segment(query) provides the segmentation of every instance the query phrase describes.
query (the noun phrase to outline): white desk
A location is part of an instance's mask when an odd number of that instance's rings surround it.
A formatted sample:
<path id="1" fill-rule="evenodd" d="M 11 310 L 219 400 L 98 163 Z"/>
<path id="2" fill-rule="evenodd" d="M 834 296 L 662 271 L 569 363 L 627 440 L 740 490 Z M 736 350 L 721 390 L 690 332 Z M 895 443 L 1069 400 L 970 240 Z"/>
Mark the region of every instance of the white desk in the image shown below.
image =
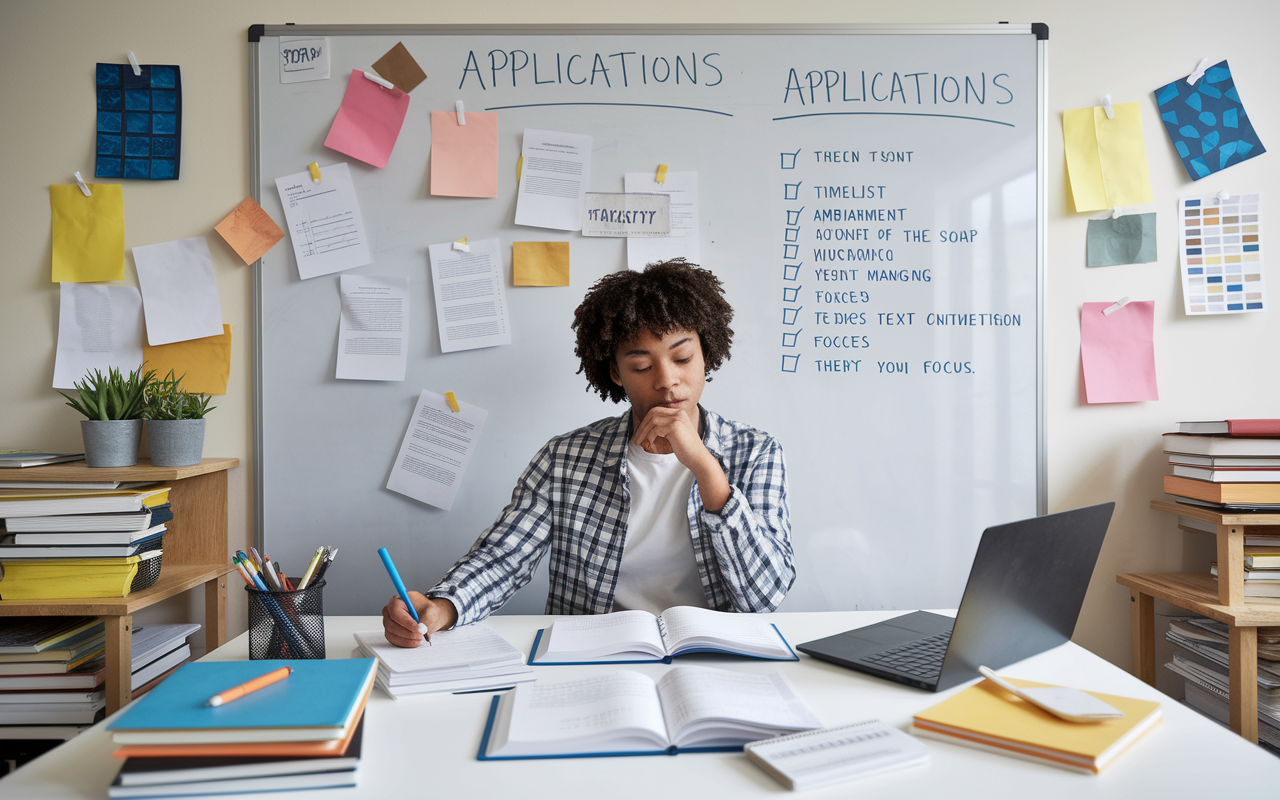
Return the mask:
<path id="1" fill-rule="evenodd" d="M 789 793 L 738 753 L 480 763 L 475 757 L 492 695 L 427 695 L 393 701 L 375 689 L 367 707 L 361 785 L 357 788 L 272 795 L 283 800 L 347 800 L 354 797 L 387 800 L 425 796 L 466 800 L 473 798 L 606 798 L 610 800 L 781 796 Z M 1165 721 L 1138 741 L 1100 776 L 1089 776 L 928 740 L 933 759 L 928 767 L 803 793 L 806 798 L 842 797 L 999 798 L 1152 798 L 1273 797 L 1280 782 L 1280 761 L 1082 648 L 1070 643 L 1002 670 L 1011 676 L 1162 701 Z M 677 661 L 763 673 L 783 669 L 826 725 L 837 725 L 875 717 L 904 728 L 913 714 L 959 689 L 936 695 L 855 673 L 802 655 L 797 664 L 690 655 Z M 0 798 L 18 800 L 81 798 L 101 800 L 118 769 L 108 731 L 100 724 L 0 781 Z M 792 645 L 895 616 L 900 612 L 829 612 L 774 615 L 774 621 Z M 377 617 L 331 617 L 325 621 L 328 657 L 347 658 L 353 646 L 352 632 L 381 627 Z M 519 648 L 528 650 L 535 631 L 553 618 L 536 616 L 494 616 L 486 623 Z M 539 667 L 539 680 L 563 680 L 611 671 L 620 667 Z M 224 660 L 247 659 L 247 637 L 243 634 L 207 657 Z M 665 665 L 625 665 L 656 676 L 670 668 Z"/>

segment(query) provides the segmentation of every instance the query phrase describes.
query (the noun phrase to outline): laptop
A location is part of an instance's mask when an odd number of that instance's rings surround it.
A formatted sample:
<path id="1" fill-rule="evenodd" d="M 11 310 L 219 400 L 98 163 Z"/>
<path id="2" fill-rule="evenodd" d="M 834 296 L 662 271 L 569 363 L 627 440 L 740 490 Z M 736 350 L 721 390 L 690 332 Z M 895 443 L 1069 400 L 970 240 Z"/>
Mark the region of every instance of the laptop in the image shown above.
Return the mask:
<path id="1" fill-rule="evenodd" d="M 941 691 L 979 676 L 978 665 L 997 669 L 1060 645 L 1070 639 L 1114 509 L 1114 502 L 989 527 L 982 535 L 956 618 L 921 611 L 796 646 L 797 651 L 872 675 L 930 691 Z"/>

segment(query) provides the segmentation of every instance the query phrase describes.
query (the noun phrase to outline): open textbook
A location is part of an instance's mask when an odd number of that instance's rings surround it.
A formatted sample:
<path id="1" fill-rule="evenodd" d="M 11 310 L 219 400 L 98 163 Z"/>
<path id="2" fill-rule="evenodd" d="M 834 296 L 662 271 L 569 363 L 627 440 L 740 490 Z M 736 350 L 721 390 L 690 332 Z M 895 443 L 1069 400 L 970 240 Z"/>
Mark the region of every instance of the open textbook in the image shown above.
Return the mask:
<path id="1" fill-rule="evenodd" d="M 657 681 L 637 672 L 624 671 L 561 683 L 529 683 L 493 700 L 478 756 L 479 760 L 632 755 L 740 750 L 745 743 L 782 734 L 821 727 L 821 723 L 782 673 L 753 674 L 698 667 L 675 667 Z"/>
<path id="2" fill-rule="evenodd" d="M 599 663 L 625 663 L 670 662 L 672 657 L 697 652 L 721 653 L 776 660 L 799 660 L 793 650 L 766 615 L 720 612 L 693 607 L 679 606 L 667 609 L 657 616 L 642 610 L 632 610 L 600 615 L 559 618 L 549 628 L 538 631 L 529 662 L 533 665 Z"/>

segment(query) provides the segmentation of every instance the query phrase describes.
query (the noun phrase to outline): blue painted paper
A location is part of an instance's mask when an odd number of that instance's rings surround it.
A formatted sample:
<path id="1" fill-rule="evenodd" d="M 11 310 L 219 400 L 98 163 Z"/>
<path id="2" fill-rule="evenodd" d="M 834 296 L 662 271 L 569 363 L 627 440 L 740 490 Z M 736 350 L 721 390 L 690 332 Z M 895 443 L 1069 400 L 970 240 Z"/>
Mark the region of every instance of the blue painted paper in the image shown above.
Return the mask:
<path id="1" fill-rule="evenodd" d="M 1171 140 L 1192 180 L 1197 180 L 1265 152 L 1240 101 L 1228 64 L 1225 60 L 1209 68 L 1195 85 L 1188 85 L 1185 76 L 1155 91 L 1160 114 Z"/>
<path id="2" fill-rule="evenodd" d="M 141 74 L 135 76 L 130 65 L 98 63 L 96 67 L 96 112 L 97 138 L 95 177 L 155 180 L 173 180 L 179 178 L 181 131 L 181 83 L 179 66 L 169 65 L 141 65 Z"/>

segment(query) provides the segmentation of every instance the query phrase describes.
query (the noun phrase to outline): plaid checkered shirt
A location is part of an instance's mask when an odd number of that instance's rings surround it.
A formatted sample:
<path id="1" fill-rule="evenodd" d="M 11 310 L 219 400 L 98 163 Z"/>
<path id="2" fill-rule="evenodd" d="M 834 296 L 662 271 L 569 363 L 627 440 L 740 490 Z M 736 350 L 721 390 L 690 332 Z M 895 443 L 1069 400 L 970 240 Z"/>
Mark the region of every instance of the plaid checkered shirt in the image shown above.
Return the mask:
<path id="1" fill-rule="evenodd" d="M 519 479 L 507 508 L 427 596 L 449 598 L 459 610 L 458 626 L 478 621 L 500 608 L 512 594 L 531 579 L 541 559 L 550 551 L 550 584 L 545 613 L 564 615 L 608 613 L 611 609 L 624 547 L 630 502 L 625 451 L 632 434 L 631 409 L 621 416 L 600 421 L 550 440 L 533 459 Z M 777 608 L 795 579 L 785 467 L 781 446 L 767 433 L 723 418 L 700 407 L 704 444 L 722 465 L 731 487 L 731 496 L 719 513 L 705 510 L 695 481 L 688 498 L 688 518 L 699 574 L 709 607 L 719 611 L 764 612 Z"/>

